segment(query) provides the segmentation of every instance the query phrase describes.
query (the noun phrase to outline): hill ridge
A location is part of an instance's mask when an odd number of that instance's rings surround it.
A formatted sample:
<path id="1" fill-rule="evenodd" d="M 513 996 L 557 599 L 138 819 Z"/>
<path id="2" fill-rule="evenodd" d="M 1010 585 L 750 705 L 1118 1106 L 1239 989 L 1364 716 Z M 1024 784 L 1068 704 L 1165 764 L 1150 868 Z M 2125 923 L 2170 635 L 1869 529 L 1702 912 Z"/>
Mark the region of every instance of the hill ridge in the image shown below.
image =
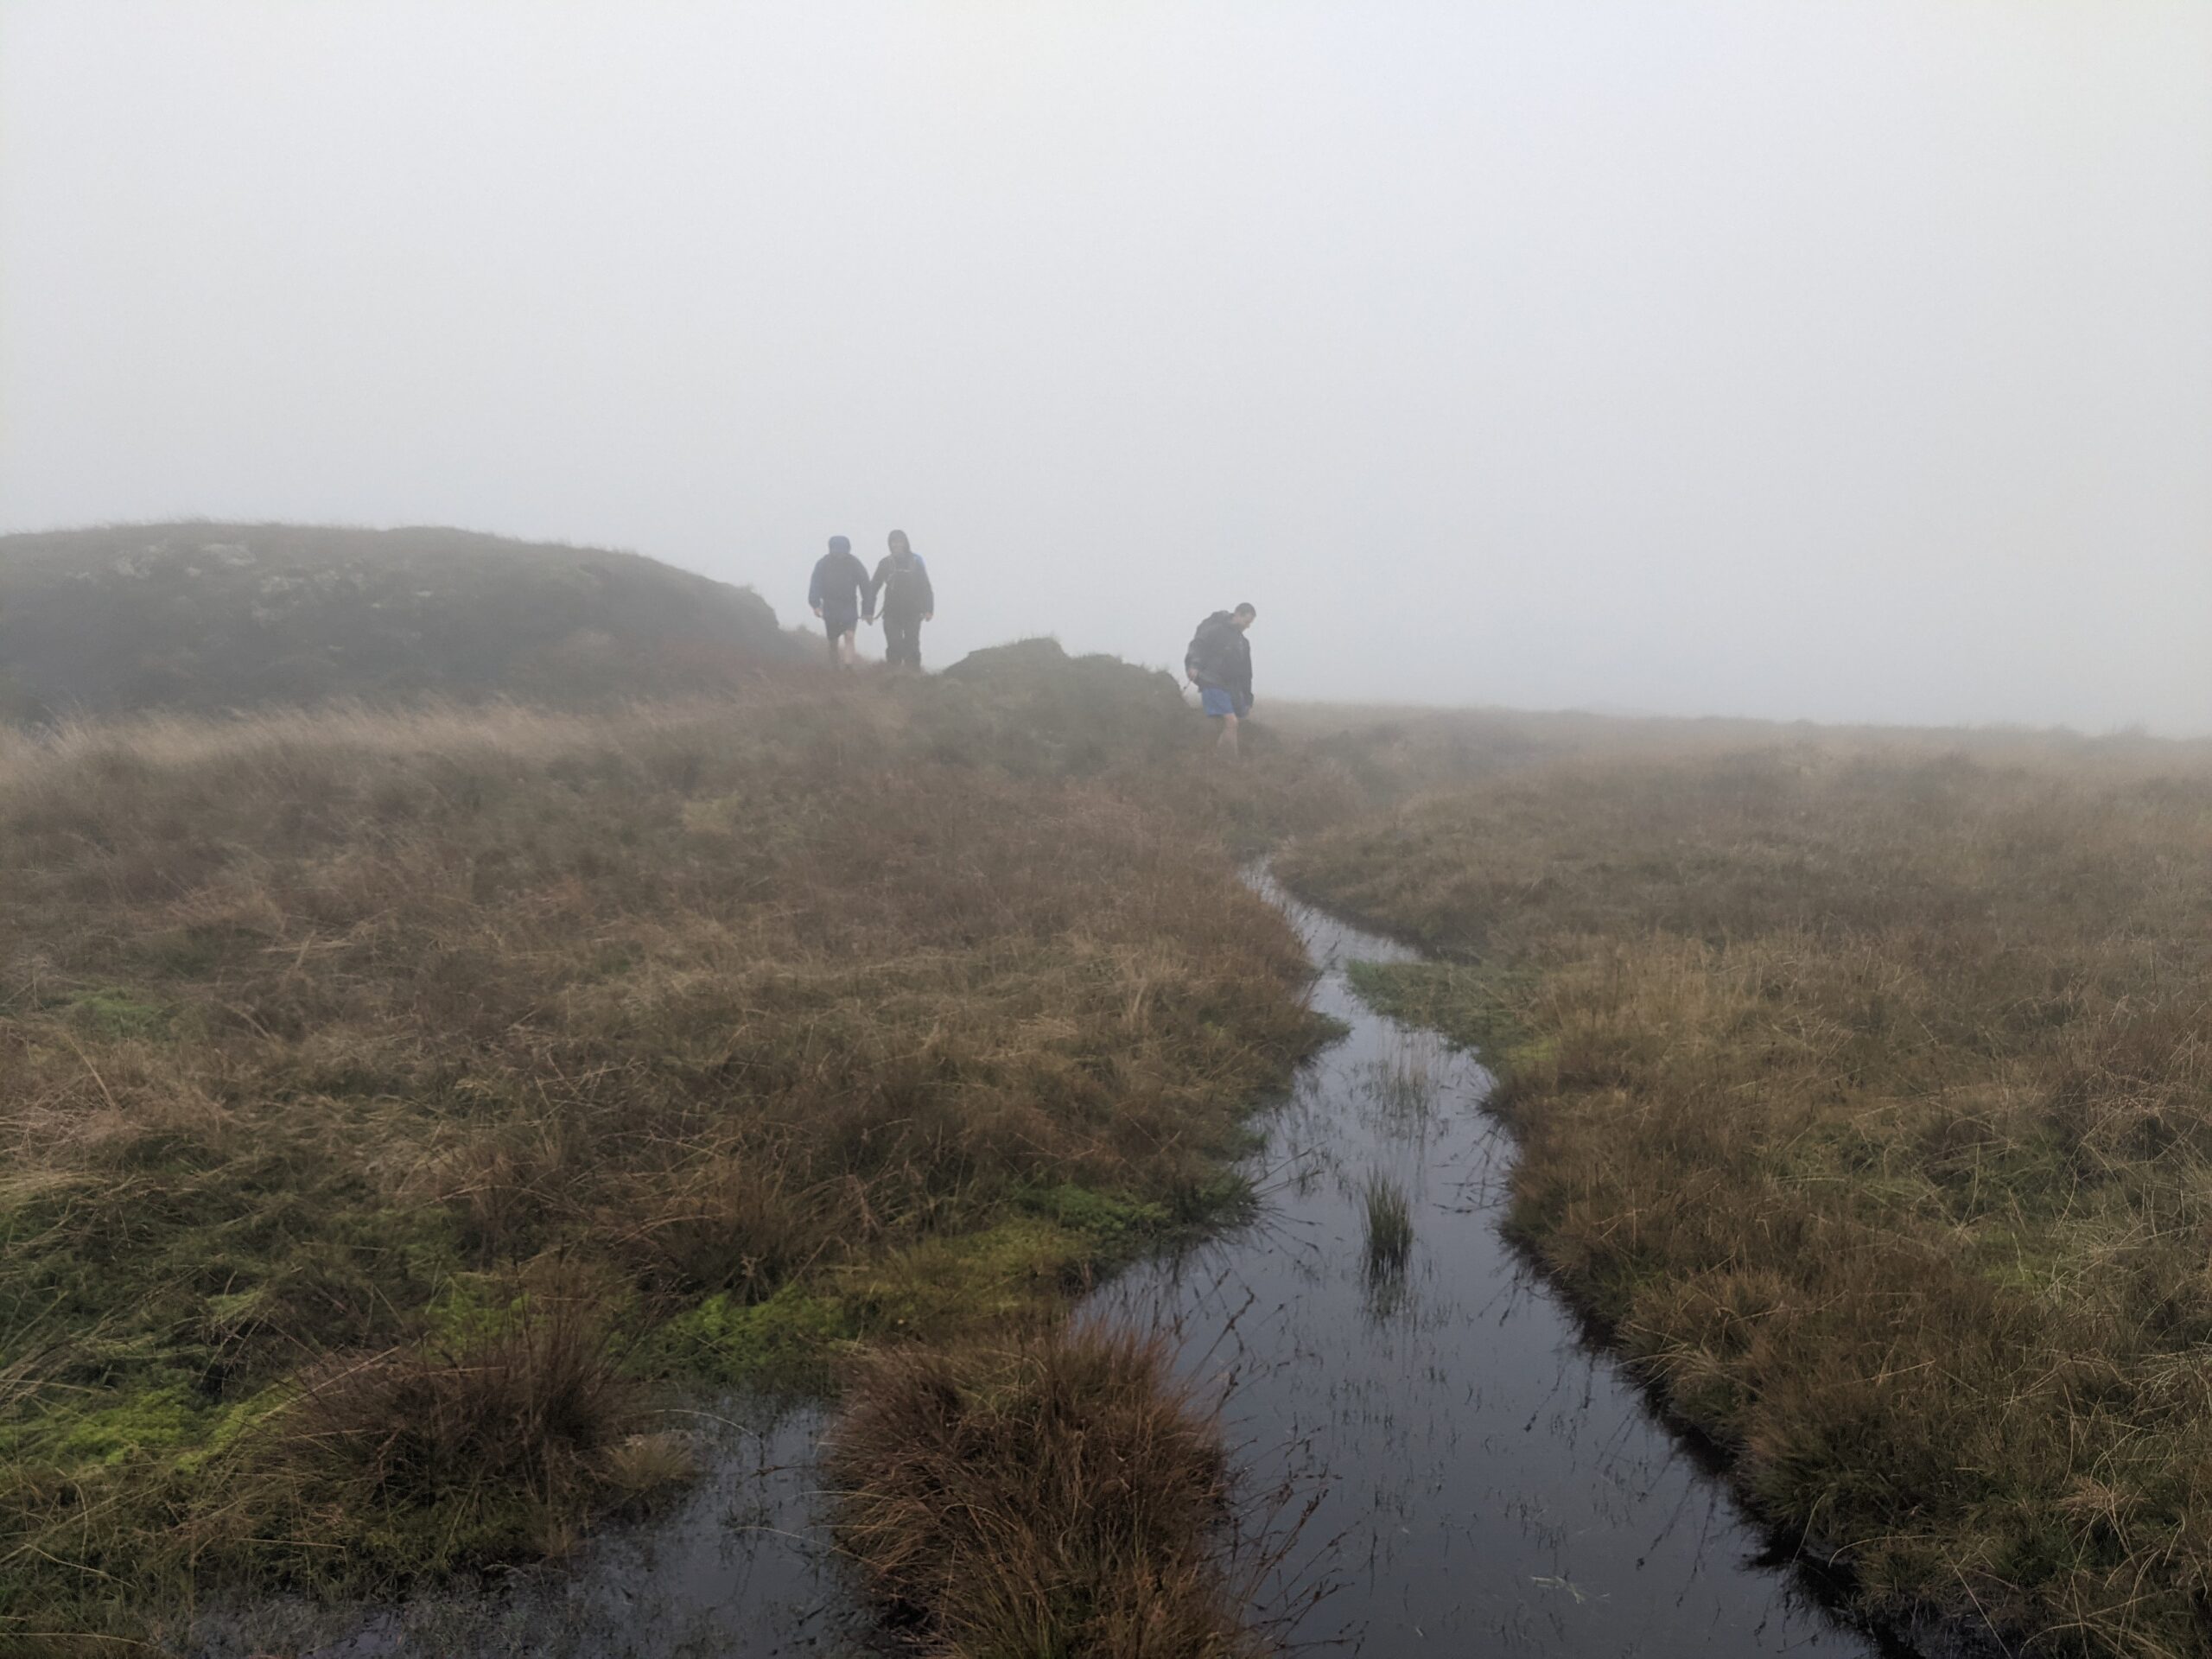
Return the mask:
<path id="1" fill-rule="evenodd" d="M 797 659 L 802 650 L 757 594 L 632 551 L 429 525 L 384 528 L 216 520 L 179 520 L 0 535 L 0 715 L 19 720 L 162 708 L 194 709 L 432 695 L 582 702 L 708 690 L 767 664 Z"/>

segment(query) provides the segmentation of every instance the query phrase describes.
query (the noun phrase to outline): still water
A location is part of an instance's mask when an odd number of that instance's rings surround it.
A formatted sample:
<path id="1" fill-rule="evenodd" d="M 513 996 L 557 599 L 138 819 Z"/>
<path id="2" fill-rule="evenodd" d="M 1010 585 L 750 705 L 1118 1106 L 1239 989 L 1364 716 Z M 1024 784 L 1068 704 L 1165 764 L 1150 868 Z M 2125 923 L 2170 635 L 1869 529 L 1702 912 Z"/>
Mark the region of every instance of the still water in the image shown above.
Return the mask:
<path id="1" fill-rule="evenodd" d="M 1271 887 L 1321 969 L 1314 1005 L 1348 1025 L 1350 1033 L 1305 1068 L 1255 1163 L 1266 1201 L 1258 1220 L 1194 1253 L 1130 1273 L 1092 1299 L 1096 1311 L 1175 1327 L 1190 1374 L 1218 1389 L 1250 1483 L 1281 1484 L 1313 1510 L 1262 1599 L 1263 1608 L 1310 1605 L 1294 1633 L 1296 1643 L 1380 1659 L 1470 1654 L 1651 1659 L 1731 1655 L 1868 1656 L 1885 1649 L 1826 1613 L 1787 1562 L 1777 1563 L 1698 1457 L 1651 1416 L 1640 1394 L 1589 1346 L 1573 1318 L 1499 1236 L 1510 1140 L 1479 1108 L 1491 1080 L 1473 1056 L 1371 1012 L 1345 983 L 1346 963 L 1408 961 L 1413 952 L 1324 916 Z M 1403 1274 L 1371 1274 L 1364 1257 L 1363 1185 L 1376 1173 L 1396 1181 L 1411 1198 L 1414 1242 Z"/>
<path id="2" fill-rule="evenodd" d="M 1284 1622 L 1294 1649 L 1382 1659 L 1478 1654 L 1649 1659 L 1789 1654 L 1817 1659 L 1900 1651 L 1830 1617 L 1789 1562 L 1776 1560 L 1694 1451 L 1668 1431 L 1498 1235 L 1510 1142 L 1480 1109 L 1490 1080 L 1474 1057 L 1366 1009 L 1344 981 L 1348 962 L 1407 960 L 1408 951 L 1318 913 L 1262 883 L 1298 928 L 1320 971 L 1313 1001 L 1349 1033 L 1301 1071 L 1291 1100 L 1269 1114 L 1252 1168 L 1264 1200 L 1255 1219 L 1194 1250 L 1130 1271 L 1091 1297 L 1078 1313 L 1173 1329 L 1186 1375 L 1224 1409 L 1249 1495 L 1260 1616 Z M 822 1417 L 735 1399 L 703 1415 L 709 1471 L 675 1511 L 651 1525 L 610 1529 L 572 1563 L 329 1624 L 329 1613 L 274 1605 L 205 1631 L 206 1659 L 274 1650 L 347 1659 L 448 1655 L 680 1659 L 860 1654 L 872 1641 L 830 1551 L 811 1461 Z M 1376 1173 L 1397 1181 L 1411 1199 L 1414 1242 L 1402 1273 L 1370 1274 L 1364 1258 L 1362 1187 Z"/>

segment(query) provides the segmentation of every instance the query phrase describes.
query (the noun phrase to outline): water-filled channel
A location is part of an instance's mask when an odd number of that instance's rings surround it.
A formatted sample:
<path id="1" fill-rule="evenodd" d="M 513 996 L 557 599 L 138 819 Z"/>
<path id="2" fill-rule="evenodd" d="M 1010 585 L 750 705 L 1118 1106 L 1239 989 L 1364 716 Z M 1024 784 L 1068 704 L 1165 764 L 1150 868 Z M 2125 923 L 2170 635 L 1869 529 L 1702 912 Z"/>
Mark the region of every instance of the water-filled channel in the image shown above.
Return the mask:
<path id="1" fill-rule="evenodd" d="M 1491 1080 L 1475 1057 L 1368 1009 L 1345 982 L 1347 963 L 1409 961 L 1413 952 L 1323 915 L 1271 887 L 1321 969 L 1314 1004 L 1350 1030 L 1301 1071 L 1290 1101 L 1269 1117 L 1255 1168 L 1265 1198 L 1258 1219 L 1191 1254 L 1128 1274 L 1092 1299 L 1096 1310 L 1175 1326 L 1192 1373 L 1227 1382 L 1224 1409 L 1250 1483 L 1282 1482 L 1318 1500 L 1264 1600 L 1281 1607 L 1322 1590 L 1294 1637 L 1376 1659 L 1469 1654 L 1655 1659 L 1728 1655 L 1870 1655 L 1878 1643 L 1830 1617 L 1786 1561 L 1778 1563 L 1696 1453 L 1653 1417 L 1639 1391 L 1589 1344 L 1573 1316 L 1502 1237 L 1498 1224 L 1513 1150 L 1506 1133 L 1480 1109 Z M 1413 1245 L 1403 1273 L 1372 1272 L 1365 1254 L 1365 1184 L 1376 1174 L 1397 1184 L 1412 1202 Z"/>
<path id="2" fill-rule="evenodd" d="M 1262 884 L 1298 928 L 1319 969 L 1314 1004 L 1349 1032 L 1300 1072 L 1291 1100 L 1269 1112 L 1251 1169 L 1263 1196 L 1256 1217 L 1193 1250 L 1139 1268 L 1094 1294 L 1078 1313 L 1173 1327 L 1185 1371 L 1223 1405 L 1249 1494 L 1283 1493 L 1275 1526 L 1298 1532 L 1262 1581 L 1262 1615 L 1306 1607 L 1290 1637 L 1297 1648 L 1385 1659 L 1470 1654 L 1649 1659 L 1735 1655 L 1866 1656 L 1878 1644 L 1828 1615 L 1788 1561 L 1777 1561 L 1693 1449 L 1672 1434 L 1501 1236 L 1497 1223 L 1511 1145 L 1480 1106 L 1490 1079 L 1474 1057 L 1367 1009 L 1345 982 L 1348 962 L 1407 960 L 1405 949 L 1329 918 Z M 612 1529 L 569 1566 L 384 1611 L 314 1651 L 333 1659 L 422 1654 L 517 1654 L 676 1659 L 857 1652 L 867 1639 L 830 1548 L 810 1464 L 823 1421 L 812 1409 L 772 1416 L 741 1400 L 716 1412 L 708 1472 L 673 1513 L 651 1526 Z M 1402 1272 L 1374 1274 L 1365 1256 L 1363 1188 L 1375 1174 L 1397 1183 L 1410 1200 L 1414 1243 Z M 235 1626 L 209 1640 L 209 1658 L 252 1650 Z M 283 1610 L 263 1609 L 251 1637 L 283 1639 Z"/>

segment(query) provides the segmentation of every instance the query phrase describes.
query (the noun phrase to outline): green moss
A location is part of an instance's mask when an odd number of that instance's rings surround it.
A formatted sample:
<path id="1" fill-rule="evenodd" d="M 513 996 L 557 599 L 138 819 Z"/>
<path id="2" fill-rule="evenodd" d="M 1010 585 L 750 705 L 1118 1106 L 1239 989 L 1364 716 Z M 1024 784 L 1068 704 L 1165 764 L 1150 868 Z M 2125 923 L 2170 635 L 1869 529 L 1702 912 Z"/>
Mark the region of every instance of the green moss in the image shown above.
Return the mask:
<path id="1" fill-rule="evenodd" d="M 1528 977 L 1519 973 L 1441 962 L 1423 961 L 1392 963 L 1356 962 L 1349 965 L 1346 975 L 1356 994 L 1377 1012 L 1407 1024 L 1435 1029 L 1454 1043 L 1477 1051 L 1494 1071 L 1531 1068 L 1550 1058 L 1550 1044 L 1531 1033 L 1514 1010 L 1517 995 L 1528 989 Z"/>
<path id="2" fill-rule="evenodd" d="M 511 1282 L 482 1272 L 454 1274 L 423 1311 L 424 1340 L 433 1346 L 464 1346 L 506 1332 L 527 1306 L 528 1297 L 513 1292 Z"/>
<path id="3" fill-rule="evenodd" d="M 210 1459 L 228 1451 L 251 1429 L 256 1427 L 294 1396 L 294 1389 L 281 1385 L 267 1388 L 245 1399 L 215 1408 L 202 1416 L 200 1444 L 180 1454 L 175 1465 L 179 1472 L 189 1474 Z"/>
<path id="4" fill-rule="evenodd" d="M 274 1385 L 241 1400 L 219 1402 L 197 1386 L 196 1379 L 171 1370 L 147 1382 L 103 1389 L 82 1395 L 51 1394 L 22 1425 L 15 1444 L 26 1459 L 79 1480 L 97 1471 L 133 1463 L 165 1464 L 179 1471 L 189 1471 L 235 1443 L 244 1432 L 283 1402 L 288 1391 Z"/>
<path id="5" fill-rule="evenodd" d="M 853 1345 L 855 1332 L 851 1312 L 840 1298 L 788 1284 L 766 1301 L 747 1304 L 726 1293 L 717 1294 L 664 1323 L 642 1344 L 632 1363 L 638 1370 L 734 1385 L 813 1389 L 824 1386 L 833 1360 Z"/>
<path id="6" fill-rule="evenodd" d="M 96 1037 L 110 1040 L 159 1039 L 169 1034 L 176 1016 L 173 1008 L 143 998 L 122 987 L 102 987 L 72 996 L 67 1005 L 67 1016 L 76 1027 Z"/>
<path id="7" fill-rule="evenodd" d="M 888 1336 L 926 1332 L 932 1338 L 991 1326 L 1036 1311 L 1078 1282 L 1093 1258 L 1091 1243 L 1082 1233 L 1033 1217 L 1014 1217 L 976 1233 L 932 1239 L 846 1277 L 842 1294 L 863 1332 Z"/>
<path id="8" fill-rule="evenodd" d="M 640 1344 L 633 1365 L 643 1371 L 743 1386 L 818 1392 L 831 1386 L 836 1362 L 866 1341 L 926 1336 L 934 1341 L 1037 1318 L 1082 1281 L 1097 1257 L 1098 1236 L 1032 1215 L 1016 1216 L 973 1233 L 932 1237 L 884 1259 L 825 1272 L 804 1283 L 788 1284 L 764 1301 L 747 1303 L 730 1293 L 719 1293 L 663 1324 Z M 1101 1227 L 1141 1228 L 1151 1224 L 1160 1207 L 1070 1189 L 1062 1200 L 1090 1213 Z"/>
<path id="9" fill-rule="evenodd" d="M 61 1416 L 49 1415 L 49 1441 L 59 1461 L 111 1465 L 137 1458 L 173 1452 L 203 1437 L 207 1413 L 188 1382 L 180 1380 L 113 1396 L 111 1403 Z"/>
<path id="10" fill-rule="evenodd" d="M 1125 1259 L 1171 1228 L 1174 1222 L 1166 1205 L 1072 1183 L 1020 1188 L 1012 1197 L 1018 1210 L 1084 1236 L 1098 1256 Z"/>

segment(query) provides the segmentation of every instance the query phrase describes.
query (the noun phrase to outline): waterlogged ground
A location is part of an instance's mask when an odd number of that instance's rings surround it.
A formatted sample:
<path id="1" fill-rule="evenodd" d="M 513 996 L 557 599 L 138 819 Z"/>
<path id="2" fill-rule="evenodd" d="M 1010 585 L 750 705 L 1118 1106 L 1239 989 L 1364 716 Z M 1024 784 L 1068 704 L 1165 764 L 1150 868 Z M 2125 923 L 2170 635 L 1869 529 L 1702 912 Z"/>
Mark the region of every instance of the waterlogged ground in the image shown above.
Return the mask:
<path id="1" fill-rule="evenodd" d="M 1695 1454 L 1663 1427 L 1497 1235 L 1497 1210 L 1511 1149 L 1478 1108 L 1488 1078 L 1472 1058 L 1367 1010 L 1344 982 L 1345 963 L 1404 959 L 1402 948 L 1334 922 L 1274 890 L 1324 969 L 1314 999 L 1349 1034 L 1306 1069 L 1255 1161 L 1264 1199 L 1258 1218 L 1197 1251 L 1130 1273 L 1093 1298 L 1083 1313 L 1173 1326 L 1190 1376 L 1223 1397 L 1261 1533 L 1271 1529 L 1278 1557 L 1262 1580 L 1262 1616 L 1299 1618 L 1291 1638 L 1300 1649 L 1387 1659 L 1471 1653 L 1649 1659 L 1732 1655 L 1866 1656 L 1889 1649 L 1829 1617 L 1791 1563 L 1775 1560 Z M 569 1564 L 343 1621 L 278 1605 L 207 1628 L 199 1652 L 211 1659 L 275 1651 L 353 1659 L 527 1655 L 676 1659 L 858 1654 L 869 1640 L 830 1548 L 810 1459 L 822 1418 L 734 1400 L 707 1423 L 708 1471 L 672 1512 L 650 1524 L 610 1529 Z M 1371 1273 L 1363 1251 L 1363 1186 L 1376 1173 L 1398 1182 L 1412 1202 L 1414 1246 L 1402 1273 Z"/>
<path id="2" fill-rule="evenodd" d="M 361 1615 L 281 1602 L 209 1617 L 194 1652 L 203 1659 L 242 1659 L 277 1653 L 324 1659 L 663 1659 L 842 1658 L 871 1650 L 871 1630 L 845 1590 L 820 1522 L 813 1455 L 825 1422 L 820 1410 L 736 1399 L 699 1419 L 702 1472 L 674 1509 L 647 1523 L 609 1528 L 565 1566 L 533 1567 L 494 1579 L 474 1590 L 449 1591 Z"/>
<path id="3" fill-rule="evenodd" d="M 1651 1417 L 1638 1393 L 1586 1344 L 1572 1317 L 1515 1256 L 1497 1230 L 1510 1143 L 1478 1108 L 1489 1078 L 1471 1057 L 1367 1010 L 1344 982 L 1347 962 L 1404 960 L 1411 954 L 1273 893 L 1324 968 L 1315 1001 L 1351 1032 L 1304 1071 L 1260 1158 L 1266 1204 L 1258 1221 L 1192 1255 L 1128 1274 L 1095 1299 L 1099 1311 L 1175 1325 L 1192 1374 L 1228 1389 L 1226 1414 L 1255 1487 L 1287 1484 L 1294 1499 L 1318 1499 L 1262 1600 L 1277 1610 L 1309 1603 L 1295 1639 L 1376 1659 L 1464 1653 L 1573 1656 L 1574 1659 L 1744 1655 L 1861 1656 L 1882 1649 L 1824 1612 L 1798 1573 L 1777 1562 L 1696 1456 Z M 1414 1243 L 1402 1274 L 1369 1271 L 1362 1188 L 1379 1172 L 1410 1197 Z"/>

